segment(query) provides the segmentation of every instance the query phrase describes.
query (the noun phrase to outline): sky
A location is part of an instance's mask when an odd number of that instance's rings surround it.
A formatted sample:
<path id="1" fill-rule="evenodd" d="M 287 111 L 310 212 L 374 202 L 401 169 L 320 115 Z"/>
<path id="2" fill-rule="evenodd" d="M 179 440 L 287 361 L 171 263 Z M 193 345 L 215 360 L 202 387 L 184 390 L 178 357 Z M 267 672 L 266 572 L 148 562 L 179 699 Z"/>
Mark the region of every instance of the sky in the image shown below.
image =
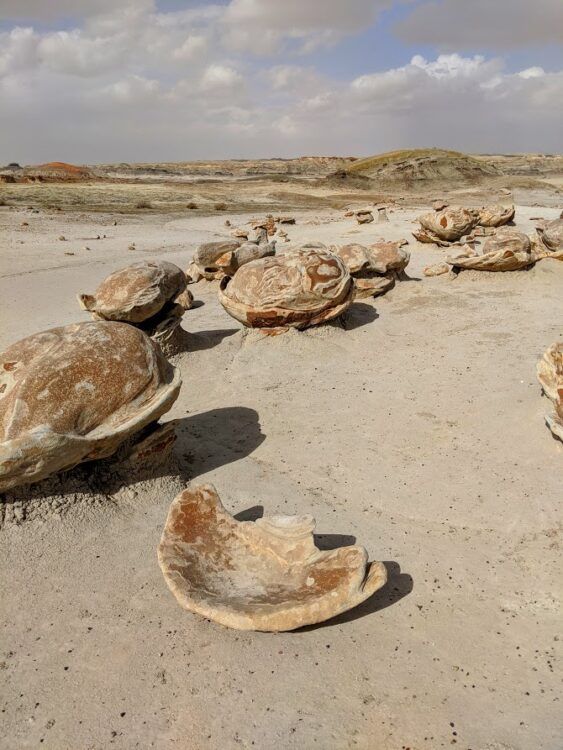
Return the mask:
<path id="1" fill-rule="evenodd" d="M 56 160 L 77 163 L 180 161 L 202 159 L 282 157 L 309 155 L 368 155 L 394 149 L 437 146 L 475 153 L 563 152 L 563 0 L 216 0 L 0 0 L 0 162 L 39 163 Z"/>

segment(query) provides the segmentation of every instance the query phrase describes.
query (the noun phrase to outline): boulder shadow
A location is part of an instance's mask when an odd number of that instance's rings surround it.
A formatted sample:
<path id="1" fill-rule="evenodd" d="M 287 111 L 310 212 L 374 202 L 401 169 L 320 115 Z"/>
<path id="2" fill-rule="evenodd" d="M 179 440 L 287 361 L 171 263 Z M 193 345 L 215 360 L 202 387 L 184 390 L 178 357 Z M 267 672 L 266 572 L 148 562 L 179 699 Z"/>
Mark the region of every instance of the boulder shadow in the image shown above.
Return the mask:
<path id="1" fill-rule="evenodd" d="M 264 441 L 266 436 L 262 433 L 258 413 L 253 409 L 245 407 L 226 407 L 211 410 L 177 420 L 175 452 L 180 464 L 182 476 L 190 479 L 241 459 L 249 455 Z"/>
<path id="2" fill-rule="evenodd" d="M 379 315 L 374 307 L 369 304 L 361 302 L 354 302 L 351 306 L 341 317 L 341 323 L 343 328 L 347 331 L 356 329 L 368 324 L 378 319 Z"/>
<path id="3" fill-rule="evenodd" d="M 304 632 L 315 629 L 340 625 L 374 614 L 396 603 L 410 594 L 414 586 L 413 579 L 409 574 L 401 572 L 400 565 L 394 561 L 383 561 L 387 570 L 388 580 L 384 587 L 375 592 L 372 596 L 357 606 L 330 619 L 320 623 L 300 628 L 292 632 Z"/>

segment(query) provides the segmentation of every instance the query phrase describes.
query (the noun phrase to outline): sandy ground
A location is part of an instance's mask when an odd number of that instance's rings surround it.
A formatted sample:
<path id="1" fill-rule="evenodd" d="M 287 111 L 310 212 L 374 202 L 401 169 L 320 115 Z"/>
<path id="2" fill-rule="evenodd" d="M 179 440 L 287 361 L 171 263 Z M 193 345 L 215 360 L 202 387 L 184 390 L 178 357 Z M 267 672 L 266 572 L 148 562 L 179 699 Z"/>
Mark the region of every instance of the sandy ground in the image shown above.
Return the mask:
<path id="1" fill-rule="evenodd" d="M 94 506 L 70 498 L 24 522 L 8 516 L 0 534 L 2 712 L 0 747 L 7 750 L 41 747 L 56 750 L 90 750 L 142 748 L 220 749 L 425 750 L 453 746 L 467 750 L 560 750 L 563 733 L 561 686 L 555 660 L 561 645 L 561 517 L 563 444 L 553 439 L 542 418 L 550 408 L 535 379 L 535 363 L 545 348 L 563 335 L 563 264 L 546 260 L 527 273 L 461 275 L 456 279 L 422 277 L 421 267 L 444 257 L 447 251 L 412 242 L 411 277 L 383 298 L 356 303 L 340 324 L 271 338 L 246 332 L 219 307 L 214 284 L 191 287 L 202 305 L 186 313 L 183 326 L 193 334 L 191 351 L 176 358 L 184 379 L 181 395 L 169 415 L 181 421 L 176 449 L 181 476 L 131 484 Z M 357 541 L 388 566 L 390 584 L 360 607 L 321 626 L 291 633 L 268 634 L 232 632 L 180 609 L 165 585 L 156 560 L 156 547 L 171 499 L 181 486 L 191 480 L 214 482 L 227 508 L 236 513 L 261 506 L 265 513 L 313 513 L 325 547 Z M 47 327 L 87 319 L 75 301 L 76 292 L 91 292 L 109 272 L 131 261 L 160 256 L 186 267 L 197 243 L 224 235 L 223 217 L 119 216 L 58 213 L 0 209 L 2 320 L 0 346 Z M 396 210 L 389 224 L 358 227 L 340 211 L 297 212 L 298 224 L 287 229 L 292 240 L 351 241 L 408 236 L 417 210 Z M 531 232 L 533 216 L 556 217 L 559 210 L 530 206 L 518 206 L 517 226 Z M 249 216 L 228 216 L 236 226 Z"/>

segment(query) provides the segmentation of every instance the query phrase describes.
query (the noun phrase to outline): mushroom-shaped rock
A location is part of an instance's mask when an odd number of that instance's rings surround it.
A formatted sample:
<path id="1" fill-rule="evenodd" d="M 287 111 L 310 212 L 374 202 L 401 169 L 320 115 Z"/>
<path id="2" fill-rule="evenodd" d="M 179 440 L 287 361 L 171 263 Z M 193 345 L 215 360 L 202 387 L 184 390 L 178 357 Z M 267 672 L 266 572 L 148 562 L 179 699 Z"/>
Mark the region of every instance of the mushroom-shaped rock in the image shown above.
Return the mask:
<path id="1" fill-rule="evenodd" d="M 551 253 L 557 253 L 563 250 L 563 218 L 559 218 L 547 223 L 542 227 L 537 227 L 536 231 L 541 245 L 540 250 L 545 251 L 545 256 Z"/>
<path id="2" fill-rule="evenodd" d="M 547 397 L 555 403 L 558 397 L 558 392 L 563 386 L 563 341 L 554 344 L 547 349 L 543 355 L 537 366 L 537 376 L 543 390 Z"/>
<path id="3" fill-rule="evenodd" d="M 100 319 L 138 323 L 144 322 L 161 311 L 166 304 L 172 302 L 185 290 L 187 282 L 185 274 L 177 265 L 164 261 L 144 261 L 129 265 L 110 274 L 98 287 L 94 295 L 80 294 L 78 300 L 82 307 L 92 313 L 96 319 Z"/>
<path id="4" fill-rule="evenodd" d="M 226 277 L 221 281 L 219 296 L 220 301 L 227 312 L 246 326 L 258 328 L 303 328 L 325 322 L 341 315 L 352 303 L 354 296 L 354 284 L 342 260 L 335 255 L 322 248 L 306 248 L 288 254 L 255 260 L 241 267 L 232 278 Z"/>
<path id="5" fill-rule="evenodd" d="M 18 341 L 0 354 L 0 491 L 37 481 L 85 461 L 111 456 L 123 442 L 168 411 L 178 396 L 181 380 L 179 372 L 167 362 L 157 345 L 142 331 L 128 324 L 103 321 L 92 321 L 51 329 Z"/>
<path id="6" fill-rule="evenodd" d="M 451 243 L 457 241 L 462 237 L 470 232 L 477 223 L 477 219 L 475 213 L 464 208 L 448 206 L 440 211 L 436 211 L 420 216 L 418 220 L 422 229 L 412 233 L 419 242 L 439 244 L 446 246 Z"/>
<path id="7" fill-rule="evenodd" d="M 483 207 L 478 212 L 478 225 L 485 227 L 499 227 L 508 223 L 514 219 L 515 213 L 515 206 L 513 205 L 507 207 L 497 204 Z"/>
<path id="8" fill-rule="evenodd" d="M 172 503 L 158 549 L 158 560 L 167 585 L 183 608 L 231 628 L 261 631 L 285 631 L 324 621 L 356 606 L 383 586 L 387 579 L 386 567 L 380 562 L 369 563 L 366 550 L 359 546 L 350 546 L 322 552 L 315 545 L 313 534 L 315 523 L 311 516 L 275 516 L 239 522 L 224 508 L 214 487 L 210 485 L 202 485 L 181 492 Z"/>
<path id="9" fill-rule="evenodd" d="M 523 269 L 534 264 L 536 258 L 532 251 L 530 239 L 525 234 L 509 228 L 501 228 L 494 236 L 489 238 L 483 246 L 483 254 L 463 254 L 456 257 L 447 257 L 447 262 L 456 269 L 468 269 L 486 271 L 511 271 Z"/>

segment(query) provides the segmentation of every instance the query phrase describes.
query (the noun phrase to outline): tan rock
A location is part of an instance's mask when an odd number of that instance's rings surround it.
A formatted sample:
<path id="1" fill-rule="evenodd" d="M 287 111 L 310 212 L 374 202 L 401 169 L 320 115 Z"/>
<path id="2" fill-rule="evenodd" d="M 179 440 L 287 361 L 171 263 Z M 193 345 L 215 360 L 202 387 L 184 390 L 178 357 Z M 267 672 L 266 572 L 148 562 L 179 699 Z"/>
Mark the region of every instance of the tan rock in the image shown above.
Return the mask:
<path id="1" fill-rule="evenodd" d="M 563 218 L 559 218 L 547 223 L 543 226 L 535 228 L 536 230 L 542 250 L 551 253 L 557 252 L 563 250 Z"/>
<path id="2" fill-rule="evenodd" d="M 354 286 L 350 275 L 341 259 L 328 251 L 320 248 L 306 248 L 288 254 L 255 260 L 241 267 L 232 278 L 226 276 L 220 284 L 219 300 L 228 313 L 246 326 L 260 328 L 294 327 L 299 329 L 318 324 L 340 316 L 352 303 L 354 296 Z"/>
<path id="3" fill-rule="evenodd" d="M 354 277 L 354 281 L 356 288 L 356 298 L 361 299 L 381 296 L 391 289 L 395 286 L 395 278 L 392 276 L 381 276 L 374 274 L 370 276 L 366 274 L 364 277 Z"/>
<path id="4" fill-rule="evenodd" d="M 547 349 L 543 355 L 542 359 L 537 363 L 537 376 L 543 390 L 547 397 L 555 403 L 558 397 L 558 390 L 563 388 L 563 341 L 554 344 Z"/>
<path id="5" fill-rule="evenodd" d="M 98 287 L 94 295 L 79 294 L 78 299 L 82 308 L 91 312 L 99 319 L 122 321 L 134 323 L 141 323 L 159 313 L 166 304 L 172 301 L 185 290 L 187 282 L 185 274 L 177 265 L 164 261 L 142 261 L 118 270 L 109 275 Z"/>
<path id="6" fill-rule="evenodd" d="M 361 210 L 356 212 L 356 219 L 359 224 L 364 224 L 373 222 L 374 220 L 373 214 L 371 210 Z"/>
<path id="7" fill-rule="evenodd" d="M 444 246 L 456 241 L 471 231 L 478 221 L 475 213 L 460 207 L 448 207 L 444 209 L 423 215 L 418 220 L 422 229 L 412 233 L 419 242 L 432 243 Z"/>
<path id="8" fill-rule="evenodd" d="M 249 242 L 244 243 L 235 250 L 224 254 L 216 262 L 217 267 L 226 275 L 231 276 L 242 266 L 254 260 L 275 255 L 276 242 L 272 241 L 271 243 L 263 244 L 257 244 Z"/>
<path id="9" fill-rule="evenodd" d="M 515 213 L 515 206 L 513 205 L 506 207 L 499 204 L 482 207 L 478 212 L 478 224 L 483 227 L 499 227 L 508 223 L 514 219 Z"/>
<path id="10" fill-rule="evenodd" d="M 356 606 L 386 584 L 386 569 L 382 562 L 368 563 L 367 551 L 358 545 L 323 552 L 315 546 L 313 534 L 315 523 L 311 516 L 277 516 L 260 518 L 255 522 L 238 522 L 223 506 L 213 485 L 201 485 L 180 493 L 172 503 L 158 549 L 158 560 L 167 585 L 183 608 L 231 628 L 273 632 L 290 630 L 324 621 Z"/>
<path id="11" fill-rule="evenodd" d="M 523 269 L 534 264 L 536 259 L 532 251 L 530 239 L 524 234 L 516 230 L 504 227 L 498 230 L 496 234 L 488 239 L 483 246 L 483 255 L 465 253 L 456 257 L 448 257 L 446 261 L 456 269 L 467 269 L 487 271 L 510 271 Z"/>
<path id="12" fill-rule="evenodd" d="M 449 272 L 450 268 L 447 263 L 434 264 L 436 265 L 427 266 L 423 268 L 423 274 L 428 277 L 432 277 L 444 274 Z"/>
<path id="13" fill-rule="evenodd" d="M 177 398 L 181 383 L 180 372 L 168 363 L 157 346 L 145 333 L 128 324 L 96 320 L 43 331 L 17 342 L 0 354 L 0 491 L 37 481 L 88 460 L 103 458 L 112 455 L 122 443 L 167 412 Z"/>

